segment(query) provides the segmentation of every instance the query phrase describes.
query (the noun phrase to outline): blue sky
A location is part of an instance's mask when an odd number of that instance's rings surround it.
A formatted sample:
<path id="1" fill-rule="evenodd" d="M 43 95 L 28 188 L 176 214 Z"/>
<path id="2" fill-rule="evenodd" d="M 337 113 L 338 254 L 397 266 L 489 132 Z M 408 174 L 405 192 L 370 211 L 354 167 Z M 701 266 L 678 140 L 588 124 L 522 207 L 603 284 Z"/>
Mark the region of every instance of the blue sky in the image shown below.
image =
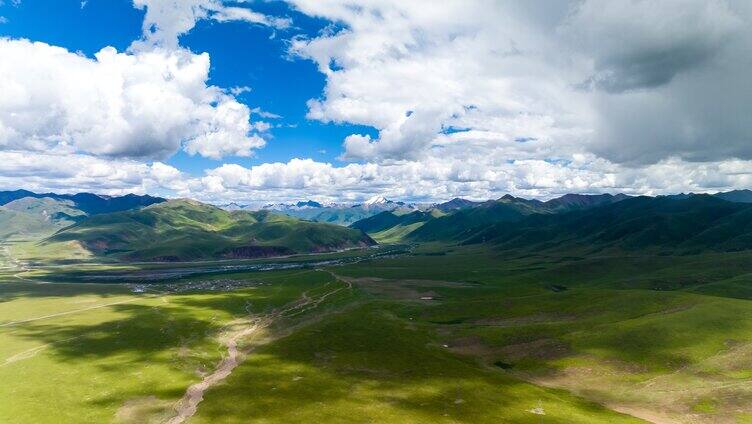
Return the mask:
<path id="1" fill-rule="evenodd" d="M 0 189 L 150 193 L 218 202 L 260 203 L 308 198 L 323 201 L 358 201 L 376 195 L 415 201 L 445 200 L 458 196 L 481 200 L 509 194 L 546 199 L 569 192 L 655 194 L 684 191 L 707 192 L 752 186 L 752 123 L 748 118 L 752 95 L 747 74 L 752 62 L 752 5 L 742 0 L 635 1 L 587 0 L 486 2 L 482 0 L 434 2 L 386 0 L 178 0 L 0 0 L 0 167 Z"/>

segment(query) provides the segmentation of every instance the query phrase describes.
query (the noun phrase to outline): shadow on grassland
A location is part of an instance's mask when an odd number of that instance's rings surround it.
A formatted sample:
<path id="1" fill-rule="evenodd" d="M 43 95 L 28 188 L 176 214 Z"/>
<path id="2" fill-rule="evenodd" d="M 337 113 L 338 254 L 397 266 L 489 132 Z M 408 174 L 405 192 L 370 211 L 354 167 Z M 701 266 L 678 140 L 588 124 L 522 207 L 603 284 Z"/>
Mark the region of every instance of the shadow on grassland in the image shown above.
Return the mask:
<path id="1" fill-rule="evenodd" d="M 28 282 L 20 281 L 16 279 L 5 282 L 0 282 L 0 304 L 12 301 L 18 299 L 41 298 L 69 298 L 73 296 L 84 295 L 95 295 L 100 296 L 104 299 L 114 296 L 120 296 L 130 294 L 131 290 L 127 287 L 122 285 L 82 284 L 55 283 L 49 284 L 39 284 Z"/>
<path id="2" fill-rule="evenodd" d="M 74 362 L 87 359 L 111 357 L 121 355 L 129 361 L 159 361 L 158 353 L 181 346 L 200 343 L 213 336 L 221 327 L 220 322 L 214 321 L 206 314 L 198 316 L 189 311 L 167 306 L 159 307 L 137 304 L 110 305 L 112 318 L 95 324 L 79 324 L 71 325 L 48 323 L 44 321 L 24 323 L 14 326 L 14 336 L 37 340 L 50 346 L 50 351 L 58 360 Z M 61 343 L 64 339 L 70 342 Z"/>
<path id="3" fill-rule="evenodd" d="M 527 421 L 535 419 L 534 408 L 541 408 L 552 418 L 611 420 L 621 418 L 598 406 L 558 391 L 540 388 L 500 374 L 484 371 L 472 360 L 455 356 L 435 345 L 429 333 L 419 328 L 406 327 L 406 323 L 387 314 L 374 302 L 329 318 L 322 322 L 300 330 L 267 346 L 258 349 L 222 384 L 207 393 L 196 418 L 196 422 L 245 422 L 259 420 L 270 422 L 304 422 L 313 420 L 333 422 L 355 421 L 402 422 L 443 421 L 457 419 L 469 422 Z"/>

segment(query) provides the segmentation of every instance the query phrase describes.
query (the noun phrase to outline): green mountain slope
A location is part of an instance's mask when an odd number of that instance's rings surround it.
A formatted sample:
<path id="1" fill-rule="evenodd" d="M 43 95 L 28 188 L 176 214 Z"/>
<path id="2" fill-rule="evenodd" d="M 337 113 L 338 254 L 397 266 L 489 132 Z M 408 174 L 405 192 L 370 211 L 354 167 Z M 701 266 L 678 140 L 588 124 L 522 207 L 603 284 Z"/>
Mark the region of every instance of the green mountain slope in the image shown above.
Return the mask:
<path id="1" fill-rule="evenodd" d="M 277 213 L 293 217 L 312 221 L 328 223 L 346 226 L 350 225 L 358 221 L 375 215 L 385 210 L 384 209 L 363 207 L 359 204 L 354 206 L 330 207 L 318 207 L 302 209 L 275 211 Z"/>
<path id="2" fill-rule="evenodd" d="M 46 197 L 42 198 L 26 197 L 7 203 L 4 208 L 18 212 L 35 215 L 61 226 L 68 226 L 85 218 L 87 214 L 76 207 L 73 201 L 69 200 L 60 200 Z"/>
<path id="3" fill-rule="evenodd" d="M 375 212 L 370 210 L 359 207 L 347 207 L 343 208 L 325 208 L 313 213 L 305 218 L 315 221 L 343 225 L 348 225 L 366 217 L 372 216 Z"/>
<path id="4" fill-rule="evenodd" d="M 545 202 L 541 205 L 546 209 L 557 212 L 564 212 L 574 210 L 585 209 L 619 202 L 629 198 L 629 196 L 622 194 L 613 195 L 609 194 L 592 195 L 574 194 L 567 194 Z"/>
<path id="5" fill-rule="evenodd" d="M 543 214 L 547 215 L 597 207 L 602 205 L 616 203 L 628 198 L 628 196 L 607 194 L 595 195 L 568 194 L 548 201 L 530 200 L 507 195 L 497 200 L 480 203 L 472 202 L 458 198 L 440 205 L 430 211 L 430 215 L 425 212 L 414 212 L 406 217 L 401 215 L 399 211 L 385 212 L 361 220 L 351 225 L 351 227 L 361 229 L 379 241 L 400 241 L 404 239 L 417 242 L 432 241 L 460 241 L 470 238 L 491 225 L 499 223 L 513 223 L 533 214 Z M 442 205 L 446 206 L 442 212 Z"/>
<path id="6" fill-rule="evenodd" d="M 734 190 L 733 191 L 717 193 L 714 196 L 727 201 L 741 203 L 752 203 L 752 190 Z"/>
<path id="7" fill-rule="evenodd" d="M 651 197 L 639 197 L 591 209 L 559 214 L 538 214 L 519 220 L 513 225 L 498 223 L 487 227 L 466 239 L 465 243 L 489 243 L 504 249 L 570 249 L 577 248 L 595 251 L 612 248 L 628 250 L 653 250 L 659 252 L 688 253 L 710 250 L 721 251 L 747 250 L 752 247 L 752 205 L 727 202 L 708 195 L 693 195 L 686 198 Z"/>
<path id="8" fill-rule="evenodd" d="M 434 218 L 431 212 L 417 211 L 404 211 L 397 210 L 393 211 L 385 211 L 371 217 L 360 220 L 350 225 L 350 228 L 354 228 L 359 229 L 367 233 L 372 233 L 382 231 L 393 227 L 397 225 L 407 225 L 420 222 L 424 222 Z"/>
<path id="9" fill-rule="evenodd" d="M 477 206 L 480 202 L 471 201 L 466 199 L 458 198 L 453 198 L 452 200 L 435 205 L 435 209 L 439 210 L 446 213 L 457 210 L 469 208 Z"/>
<path id="10" fill-rule="evenodd" d="M 85 213 L 75 207 L 71 200 L 58 200 L 50 198 L 42 198 L 27 197 L 14 200 L 0 207 L 0 238 L 7 238 L 11 236 L 36 237 L 49 235 L 60 229 L 76 223 L 86 217 Z"/>
<path id="11" fill-rule="evenodd" d="M 445 215 L 442 211 L 435 209 L 428 211 L 409 211 L 400 209 L 393 211 L 385 211 L 371 217 L 363 219 L 352 224 L 349 227 L 361 230 L 380 242 L 385 242 L 392 243 L 401 241 L 414 231 L 426 223 L 440 217 Z"/>
<path id="12" fill-rule="evenodd" d="M 5 239 L 12 236 L 29 236 L 54 232 L 54 228 L 51 223 L 39 217 L 32 215 L 9 210 L 0 206 L 0 239 Z"/>
<path id="13" fill-rule="evenodd" d="M 437 218 L 427 222 L 419 228 L 410 233 L 407 237 L 414 241 L 458 241 L 468 238 L 488 225 L 500 222 L 515 222 L 530 214 L 546 212 L 542 207 L 542 202 L 532 201 L 506 196 L 498 200 L 486 202 L 473 208 L 462 209 L 452 214 Z"/>
<path id="14" fill-rule="evenodd" d="M 263 211 L 259 212 L 228 212 L 212 206 L 189 200 L 174 200 L 136 210 L 97 215 L 59 232 L 47 240 L 46 244 L 77 241 L 94 254 L 130 260 L 183 261 L 205 259 L 269 257 L 295 253 L 323 252 L 375 244 L 373 240 L 358 230 L 320 223 L 307 222 Z"/>

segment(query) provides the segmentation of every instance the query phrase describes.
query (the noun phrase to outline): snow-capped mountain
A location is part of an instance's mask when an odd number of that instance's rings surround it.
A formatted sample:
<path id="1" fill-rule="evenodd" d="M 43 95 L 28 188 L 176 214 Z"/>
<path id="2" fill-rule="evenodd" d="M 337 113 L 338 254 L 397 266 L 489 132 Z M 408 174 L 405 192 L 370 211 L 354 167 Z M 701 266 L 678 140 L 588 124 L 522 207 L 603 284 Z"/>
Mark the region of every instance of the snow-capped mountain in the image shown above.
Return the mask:
<path id="1" fill-rule="evenodd" d="M 395 203 L 390 200 L 389 200 L 382 196 L 377 195 L 370 198 L 363 203 L 363 205 L 371 206 L 373 205 L 386 204 Z"/>
<path id="2" fill-rule="evenodd" d="M 393 201 L 379 195 L 372 197 L 360 204 L 353 205 L 352 208 L 362 208 L 366 210 L 389 211 L 399 208 L 414 209 L 418 209 L 418 206 L 414 204 L 410 204 L 400 201 Z"/>

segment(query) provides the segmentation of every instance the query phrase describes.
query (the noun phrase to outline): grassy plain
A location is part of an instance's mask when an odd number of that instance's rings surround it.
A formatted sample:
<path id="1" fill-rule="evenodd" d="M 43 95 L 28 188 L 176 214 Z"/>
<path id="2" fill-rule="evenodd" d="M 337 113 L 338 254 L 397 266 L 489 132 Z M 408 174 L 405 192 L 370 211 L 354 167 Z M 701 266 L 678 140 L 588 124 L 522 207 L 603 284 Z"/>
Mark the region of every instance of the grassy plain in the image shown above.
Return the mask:
<path id="1" fill-rule="evenodd" d="M 38 284 L 16 280 L 7 272 L 0 289 L 0 380 L 5 382 L 0 388 L 0 422 L 13 423 L 109 422 L 116 420 L 135 422 L 157 421 L 170 415 L 174 402 L 180 398 L 188 386 L 214 367 L 224 352 L 218 338 L 230 323 L 249 314 L 259 314 L 293 301 L 306 291 L 332 282 L 332 277 L 324 272 L 298 270 L 294 272 L 258 273 L 233 278 L 249 278 L 264 284 L 227 292 L 152 293 L 135 294 L 120 284 Z"/>
<path id="2" fill-rule="evenodd" d="M 374 277 L 384 278 L 380 286 L 395 285 L 431 292 L 434 301 L 416 302 L 402 299 L 396 315 L 431 329 L 436 340 L 452 351 L 477 360 L 482 366 L 499 368 L 499 372 L 545 386 L 561 388 L 612 408 L 657 422 L 741 422 L 752 416 L 752 265 L 749 252 L 661 257 L 628 255 L 596 257 L 499 256 L 493 251 L 475 248 L 457 248 L 451 253 L 437 246 L 417 249 L 412 256 L 342 267 L 336 272 L 365 280 Z M 457 282 L 457 286 L 418 284 L 410 279 Z M 400 290 L 381 290 L 381 294 L 400 301 Z"/>
<path id="3" fill-rule="evenodd" d="M 80 282 L 87 272 L 63 265 L 61 283 L 37 284 L 16 278 L 17 269 L 7 268 L 0 277 L 0 382 L 0 422 L 164 422 L 188 387 L 204 378 L 228 352 L 221 339 L 233 325 L 252 315 L 275 318 L 261 336 L 241 341 L 248 356 L 224 381 L 208 389 L 190 422 L 518 422 L 635 422 L 637 417 L 656 422 L 742 422 L 752 415 L 752 253 L 737 253 L 656 257 L 633 255 L 593 256 L 512 256 L 477 247 L 451 247 L 430 244 L 417 247 L 409 254 L 322 268 L 263 272 L 210 273 L 160 282 L 142 294 L 123 283 Z M 89 264 L 94 273 L 137 269 L 142 266 L 114 267 Z M 23 274 L 23 278 L 49 279 L 55 267 Z M 223 281 L 242 282 L 234 291 L 218 291 L 211 288 Z M 176 288 L 209 282 L 200 288 L 180 292 Z M 356 252 L 342 252 L 339 257 L 355 256 Z"/>

